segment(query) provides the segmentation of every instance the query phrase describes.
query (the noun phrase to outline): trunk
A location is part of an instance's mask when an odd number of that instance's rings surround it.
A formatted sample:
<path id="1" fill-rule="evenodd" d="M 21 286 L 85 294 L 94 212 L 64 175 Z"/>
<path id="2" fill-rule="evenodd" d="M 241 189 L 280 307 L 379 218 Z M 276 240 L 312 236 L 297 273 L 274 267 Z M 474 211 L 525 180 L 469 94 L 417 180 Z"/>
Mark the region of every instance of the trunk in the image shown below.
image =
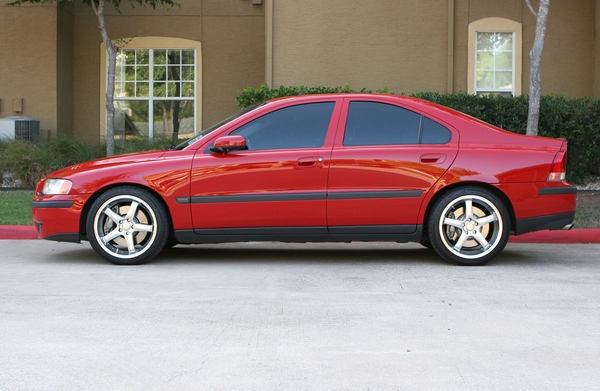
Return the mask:
<path id="1" fill-rule="evenodd" d="M 529 0 L 526 1 L 531 11 L 536 17 L 536 32 L 533 46 L 530 52 L 530 79 L 529 102 L 529 110 L 526 135 L 538 135 L 538 127 L 540 110 L 541 88 L 541 78 L 540 74 L 542 54 L 544 45 L 546 24 L 548 15 L 548 11 L 550 0 L 540 0 L 540 4 L 537 13 L 532 8 Z"/>
<path id="2" fill-rule="evenodd" d="M 113 101 L 114 97 L 115 73 L 117 48 L 109 38 L 104 19 L 104 0 L 98 0 L 98 5 L 96 6 L 92 0 L 91 5 L 98 19 L 103 42 L 106 46 L 108 62 L 107 73 L 106 104 L 106 134 L 105 132 L 107 146 L 106 153 L 108 157 L 114 155 L 114 116 L 115 110 Z"/>
<path id="3" fill-rule="evenodd" d="M 172 111 L 173 131 L 172 136 L 172 140 L 174 144 L 178 144 L 178 138 L 180 125 L 179 121 L 180 109 L 180 100 L 174 100 L 171 107 Z M 175 97 L 179 98 L 181 95 L 181 78 L 179 73 L 176 67 L 170 67 L 172 80 L 176 80 L 176 86 Z"/>

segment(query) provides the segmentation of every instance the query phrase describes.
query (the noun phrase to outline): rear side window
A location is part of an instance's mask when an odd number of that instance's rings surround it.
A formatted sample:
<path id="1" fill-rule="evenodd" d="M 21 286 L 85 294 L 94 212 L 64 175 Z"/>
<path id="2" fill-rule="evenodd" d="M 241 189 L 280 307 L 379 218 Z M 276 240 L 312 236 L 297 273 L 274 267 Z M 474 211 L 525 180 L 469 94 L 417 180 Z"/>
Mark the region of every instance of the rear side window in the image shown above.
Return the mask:
<path id="1" fill-rule="evenodd" d="M 444 144 L 449 142 L 451 138 L 451 133 L 447 128 L 432 120 L 412 111 L 393 105 L 374 102 L 351 102 L 349 106 L 343 145 L 348 146 L 391 145 L 432 144 Z"/>
<path id="2" fill-rule="evenodd" d="M 423 122 L 421 138 L 421 144 L 445 144 L 451 141 L 451 132 L 444 126 L 426 117 L 423 117 Z"/>
<path id="3" fill-rule="evenodd" d="M 263 150 L 319 147 L 323 146 L 333 110 L 336 102 L 304 104 L 285 108 L 269 113 L 242 126 L 230 134 L 244 135 L 249 150 Z"/>

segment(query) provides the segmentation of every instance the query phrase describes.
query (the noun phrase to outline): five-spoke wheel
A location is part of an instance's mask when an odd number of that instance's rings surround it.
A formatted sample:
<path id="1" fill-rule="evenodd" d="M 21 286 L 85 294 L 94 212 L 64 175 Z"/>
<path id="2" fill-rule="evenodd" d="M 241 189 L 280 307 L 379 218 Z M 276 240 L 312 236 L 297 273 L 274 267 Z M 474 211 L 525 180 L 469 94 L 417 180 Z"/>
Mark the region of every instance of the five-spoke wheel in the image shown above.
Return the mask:
<path id="1" fill-rule="evenodd" d="M 88 215 L 87 224 L 88 239 L 96 252 L 110 262 L 121 265 L 132 264 L 142 264 L 155 256 L 165 247 L 169 234 L 169 221 L 162 205 L 152 194 L 145 190 L 134 187 L 125 186 L 112 189 L 101 195 L 93 204 Z"/>
<path id="2" fill-rule="evenodd" d="M 490 261 L 501 252 L 507 243 L 510 230 L 510 219 L 506 208 L 500 199 L 492 193 L 484 189 L 473 187 L 465 187 L 451 191 L 438 200 L 434 206 L 428 222 L 428 236 L 434 249 L 443 258 L 453 263 L 461 265 L 481 265 Z"/>

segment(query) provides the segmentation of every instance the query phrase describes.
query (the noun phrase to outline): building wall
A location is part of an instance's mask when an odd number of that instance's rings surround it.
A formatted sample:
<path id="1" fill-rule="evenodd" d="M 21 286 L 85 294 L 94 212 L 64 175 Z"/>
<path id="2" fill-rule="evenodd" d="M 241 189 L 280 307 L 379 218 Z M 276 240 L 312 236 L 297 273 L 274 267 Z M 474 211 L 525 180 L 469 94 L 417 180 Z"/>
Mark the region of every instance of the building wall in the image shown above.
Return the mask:
<path id="1" fill-rule="evenodd" d="M 487 17 L 501 17 L 519 22 L 523 25 L 522 74 L 523 93 L 528 93 L 529 77 L 529 54 L 535 34 L 535 20 L 524 0 L 428 0 L 414 1 L 380 0 L 368 2 L 357 0 L 331 0 L 326 2 L 318 0 L 269 0 L 273 15 L 272 35 L 272 85 L 351 85 L 354 89 L 366 88 L 374 90 L 386 87 L 397 93 L 412 93 L 422 91 L 453 92 L 467 92 L 468 50 L 468 24 Z M 557 1 L 551 3 L 542 66 L 542 88 L 544 94 L 553 93 L 564 94 L 568 97 L 585 96 L 598 96 L 599 87 L 594 89 L 596 70 L 596 0 L 578 0 L 577 2 Z M 449 27 L 453 36 L 453 45 L 448 44 Z M 448 69 L 453 79 L 448 80 Z"/>
<path id="2" fill-rule="evenodd" d="M 0 71 L 0 117 L 15 115 L 12 111 L 12 99 L 24 98 L 24 114 L 41 120 L 41 127 L 45 132 L 75 137 L 82 140 L 97 141 L 104 135 L 100 122 L 100 62 L 101 38 L 96 17 L 91 8 L 84 5 L 69 5 L 62 10 L 53 5 L 25 5 L 14 7 L 0 7 Z M 264 79 L 265 58 L 264 11 L 263 5 L 253 5 L 251 0 L 177 0 L 182 6 L 169 9 L 138 6 L 132 9 L 127 2 L 123 3 L 120 14 L 108 5 L 105 11 L 106 24 L 111 39 L 153 36 L 183 38 L 202 42 L 202 98 L 203 127 L 208 126 L 234 113 L 238 109 L 234 97 L 246 86 L 260 86 Z"/>
<path id="3" fill-rule="evenodd" d="M 332 0 L 325 2 L 321 0 L 273 0 L 273 86 L 286 85 L 315 85 L 342 86 L 348 84 L 355 89 L 366 88 L 375 90 L 387 87 L 397 93 L 427 90 L 442 91 L 446 90 L 447 48 L 447 8 L 439 6 L 440 0 L 423 0 L 411 2 L 410 7 L 400 6 L 407 3 L 394 0 L 379 0 L 375 2 L 367 2 L 359 0 Z"/>
<path id="4" fill-rule="evenodd" d="M 56 7 L 50 6 L 43 7 L 37 6 L 22 6 L 20 7 L 0 7 L 0 98 L 1 102 L 0 111 L 0 118 L 18 115 L 22 115 L 32 117 L 41 121 L 40 125 L 42 129 L 57 129 L 57 101 L 56 97 L 57 85 L 57 59 L 58 42 L 57 25 L 58 15 Z M 19 114 L 13 111 L 13 99 L 23 99 L 23 112 Z"/>

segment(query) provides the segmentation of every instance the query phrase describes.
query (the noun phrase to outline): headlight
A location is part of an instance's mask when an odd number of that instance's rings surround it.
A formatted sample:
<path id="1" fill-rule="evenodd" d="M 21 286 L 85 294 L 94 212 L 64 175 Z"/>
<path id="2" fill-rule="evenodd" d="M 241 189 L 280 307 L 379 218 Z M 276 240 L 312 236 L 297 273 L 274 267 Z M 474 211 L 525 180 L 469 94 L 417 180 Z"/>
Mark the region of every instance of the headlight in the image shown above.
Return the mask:
<path id="1" fill-rule="evenodd" d="M 46 195 L 68 194 L 72 186 L 72 182 L 68 180 L 64 179 L 47 179 L 44 184 L 42 193 Z"/>

